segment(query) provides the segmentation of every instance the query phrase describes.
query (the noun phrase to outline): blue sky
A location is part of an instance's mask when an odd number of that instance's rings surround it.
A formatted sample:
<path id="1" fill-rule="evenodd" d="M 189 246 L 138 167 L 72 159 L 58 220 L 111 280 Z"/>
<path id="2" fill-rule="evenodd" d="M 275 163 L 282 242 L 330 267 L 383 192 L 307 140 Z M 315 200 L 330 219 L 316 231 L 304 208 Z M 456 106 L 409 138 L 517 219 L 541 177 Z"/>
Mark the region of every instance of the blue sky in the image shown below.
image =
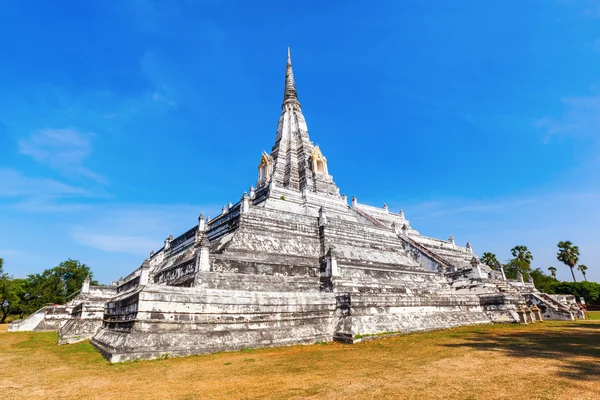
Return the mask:
<path id="1" fill-rule="evenodd" d="M 404 210 L 414 227 L 426 235 L 445 238 L 452 234 L 461 245 L 470 240 L 476 252 L 492 251 L 505 261 L 514 245 L 527 244 L 534 256 L 534 267 L 558 266 L 560 278 L 570 279 L 568 269 L 556 260 L 556 242 L 569 239 L 579 246 L 591 279 L 600 280 L 600 178 L 600 5 L 595 1 L 510 0 L 498 1 L 316 1 L 294 2 L 268 1 L 26 1 L 7 0 L 0 11 L 0 203 L 0 253 L 8 272 L 20 276 L 44 270 L 70 257 L 89 264 L 102 283 L 127 275 L 170 234 L 178 235 L 196 223 L 199 212 L 214 216 L 224 203 L 236 202 L 256 179 L 256 167 L 263 149 L 269 151 L 274 141 L 283 93 L 286 49 L 290 44 L 299 95 L 313 141 L 320 145 L 340 190 L 364 203 Z"/>

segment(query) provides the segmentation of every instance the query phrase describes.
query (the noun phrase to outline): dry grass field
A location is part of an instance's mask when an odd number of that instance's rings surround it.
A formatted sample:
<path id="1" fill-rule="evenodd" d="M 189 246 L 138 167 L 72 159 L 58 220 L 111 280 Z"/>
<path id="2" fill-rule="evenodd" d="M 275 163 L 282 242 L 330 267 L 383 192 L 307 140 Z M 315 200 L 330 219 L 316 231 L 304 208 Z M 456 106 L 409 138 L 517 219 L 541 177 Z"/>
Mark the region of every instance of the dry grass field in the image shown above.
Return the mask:
<path id="1" fill-rule="evenodd" d="M 334 343 L 266 349 L 110 365 L 87 343 L 57 347 L 57 333 L 8 333 L 5 325 L 0 327 L 0 358 L 3 364 L 0 379 L 0 398 L 81 399 L 383 399 L 584 399 L 600 400 L 600 320 L 569 322 L 546 322 L 533 325 L 495 325 L 463 328 L 374 340 L 353 345 L 343 345 Z"/>

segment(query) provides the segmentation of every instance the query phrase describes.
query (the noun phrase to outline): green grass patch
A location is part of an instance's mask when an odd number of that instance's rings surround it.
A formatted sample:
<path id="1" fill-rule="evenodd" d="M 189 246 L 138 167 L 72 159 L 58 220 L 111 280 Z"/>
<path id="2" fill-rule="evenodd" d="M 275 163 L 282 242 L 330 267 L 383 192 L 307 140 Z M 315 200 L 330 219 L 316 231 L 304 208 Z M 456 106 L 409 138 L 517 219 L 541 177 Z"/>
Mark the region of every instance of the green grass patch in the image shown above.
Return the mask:
<path id="1" fill-rule="evenodd" d="M 590 311 L 588 312 L 590 320 L 600 320 L 600 311 Z"/>

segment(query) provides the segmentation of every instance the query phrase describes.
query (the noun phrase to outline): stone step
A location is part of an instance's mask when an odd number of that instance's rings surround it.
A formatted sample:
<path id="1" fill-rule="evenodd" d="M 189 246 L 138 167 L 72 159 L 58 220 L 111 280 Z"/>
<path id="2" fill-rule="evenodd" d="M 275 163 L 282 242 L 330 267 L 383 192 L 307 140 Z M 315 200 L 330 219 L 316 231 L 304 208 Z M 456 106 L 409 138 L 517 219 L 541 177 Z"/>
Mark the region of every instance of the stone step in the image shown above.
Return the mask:
<path id="1" fill-rule="evenodd" d="M 316 291 L 320 290 L 320 277 L 265 275 L 228 273 L 210 272 L 204 272 L 199 274 L 198 279 L 198 287 L 209 289 L 242 290 L 266 292 Z"/>

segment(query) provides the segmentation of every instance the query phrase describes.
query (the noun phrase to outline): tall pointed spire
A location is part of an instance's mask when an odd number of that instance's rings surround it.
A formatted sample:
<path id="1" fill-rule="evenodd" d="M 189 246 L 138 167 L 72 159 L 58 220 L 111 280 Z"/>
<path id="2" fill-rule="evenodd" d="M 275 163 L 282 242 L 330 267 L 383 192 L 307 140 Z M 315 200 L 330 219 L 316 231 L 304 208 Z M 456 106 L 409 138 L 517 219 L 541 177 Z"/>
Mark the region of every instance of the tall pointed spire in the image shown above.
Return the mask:
<path id="1" fill-rule="evenodd" d="M 290 49 L 288 46 L 288 55 L 286 69 L 286 75 L 284 93 L 284 98 L 282 108 L 285 108 L 285 104 L 294 103 L 300 106 L 298 99 L 295 83 L 291 60 Z"/>
<path id="2" fill-rule="evenodd" d="M 270 155 L 263 155 L 259 169 L 257 189 L 255 196 L 260 198 L 262 189 L 270 192 L 276 188 L 325 194 L 339 197 L 339 191 L 328 171 L 326 159 L 310 140 L 308 133 L 308 129 L 297 95 L 289 47 L 288 50 L 284 96 L 281 115 L 278 122 L 276 140 Z M 277 199 L 283 194 L 275 194 Z"/>

